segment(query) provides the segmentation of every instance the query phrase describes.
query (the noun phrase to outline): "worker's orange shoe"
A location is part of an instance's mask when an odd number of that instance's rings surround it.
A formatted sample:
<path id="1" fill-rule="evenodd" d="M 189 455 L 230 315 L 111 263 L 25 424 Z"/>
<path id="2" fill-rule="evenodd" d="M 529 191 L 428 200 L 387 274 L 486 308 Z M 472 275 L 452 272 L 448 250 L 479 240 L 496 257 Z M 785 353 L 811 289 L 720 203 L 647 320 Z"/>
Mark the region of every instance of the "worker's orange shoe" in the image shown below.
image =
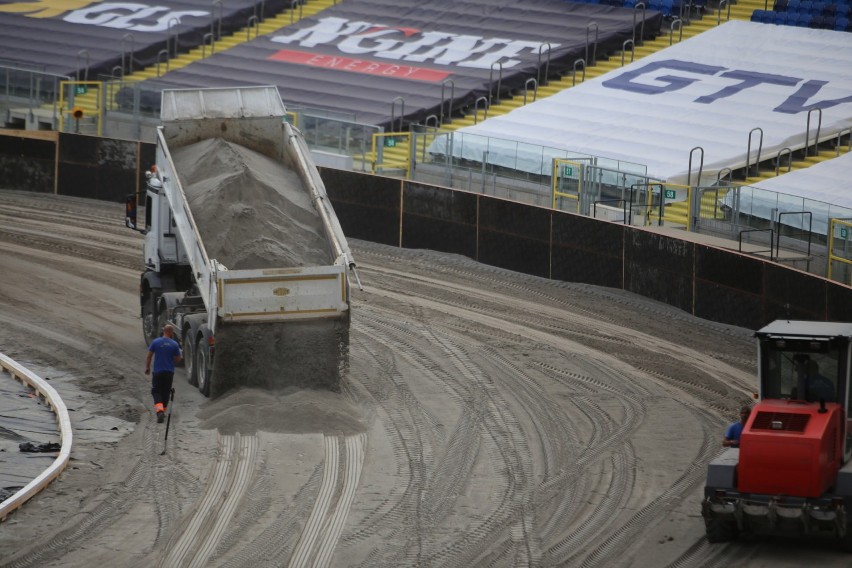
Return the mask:
<path id="1" fill-rule="evenodd" d="M 165 415 L 164 411 L 160 410 L 161 411 L 157 411 L 157 422 L 160 423 L 164 422 L 164 419 Z"/>

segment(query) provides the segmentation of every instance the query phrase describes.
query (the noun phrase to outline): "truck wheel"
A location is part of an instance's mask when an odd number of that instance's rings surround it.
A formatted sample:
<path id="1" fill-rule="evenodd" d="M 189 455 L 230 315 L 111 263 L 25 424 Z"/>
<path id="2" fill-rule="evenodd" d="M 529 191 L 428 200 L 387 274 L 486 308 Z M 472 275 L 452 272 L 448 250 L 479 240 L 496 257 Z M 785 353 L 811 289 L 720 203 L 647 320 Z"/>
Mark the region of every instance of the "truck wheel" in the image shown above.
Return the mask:
<path id="1" fill-rule="evenodd" d="M 142 307 L 142 316 L 143 336 L 148 346 L 155 338 L 159 337 L 157 317 L 157 308 L 156 306 L 160 296 L 160 291 L 157 289 L 151 289 L 147 299 Z"/>
<path id="2" fill-rule="evenodd" d="M 199 339 L 196 345 L 196 369 L 197 383 L 199 391 L 206 397 L 210 397 L 210 384 L 212 377 L 212 372 L 209 368 L 210 358 L 210 349 L 203 335 Z"/>
<path id="3" fill-rule="evenodd" d="M 730 541 L 736 538 L 737 534 L 737 527 L 735 522 L 730 520 L 710 519 L 706 521 L 706 535 L 709 543 L 721 543 Z"/>
<path id="4" fill-rule="evenodd" d="M 196 340 L 189 331 L 184 338 L 183 342 L 183 346 L 185 366 L 185 371 L 188 383 L 193 386 L 197 386 L 198 382 L 197 375 L 197 370 L 195 358 L 196 348 Z"/>

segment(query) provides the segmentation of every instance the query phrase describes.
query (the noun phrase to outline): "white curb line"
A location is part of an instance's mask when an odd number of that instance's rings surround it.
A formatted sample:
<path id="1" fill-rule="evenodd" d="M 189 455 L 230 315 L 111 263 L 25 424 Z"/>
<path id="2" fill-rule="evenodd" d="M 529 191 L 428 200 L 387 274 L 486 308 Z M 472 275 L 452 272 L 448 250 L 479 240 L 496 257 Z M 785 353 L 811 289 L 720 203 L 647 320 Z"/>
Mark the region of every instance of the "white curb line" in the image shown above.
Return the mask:
<path id="1" fill-rule="evenodd" d="M 6 356 L 0 353 L 0 369 L 8 373 L 15 379 L 33 388 L 46 402 L 54 412 L 59 426 L 61 442 L 61 448 L 59 454 L 52 464 L 37 477 L 12 496 L 0 503 L 0 522 L 5 521 L 9 513 L 19 508 L 27 501 L 46 487 L 65 469 L 69 461 L 73 437 L 69 415 L 66 406 L 57 392 L 43 379 Z"/>

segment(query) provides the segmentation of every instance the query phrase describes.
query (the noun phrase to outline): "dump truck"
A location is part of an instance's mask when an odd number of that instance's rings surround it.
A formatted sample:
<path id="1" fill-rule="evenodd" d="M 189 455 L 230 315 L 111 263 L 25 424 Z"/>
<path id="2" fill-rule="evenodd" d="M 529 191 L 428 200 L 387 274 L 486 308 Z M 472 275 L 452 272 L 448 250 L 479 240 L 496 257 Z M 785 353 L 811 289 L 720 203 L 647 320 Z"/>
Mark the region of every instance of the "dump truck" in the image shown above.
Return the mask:
<path id="1" fill-rule="evenodd" d="M 137 195 L 127 196 L 126 225 L 144 234 L 144 264 L 139 291 L 143 335 L 148 344 L 160 334 L 165 323 L 172 324 L 183 349 L 187 380 L 207 396 L 217 396 L 233 386 L 252 383 L 268 368 L 275 368 L 283 384 L 334 384 L 343 370 L 348 349 L 350 294 L 349 269 L 357 276 L 353 256 L 302 134 L 286 121 L 286 109 L 275 86 L 163 90 L 160 123 L 157 129 L 155 165 L 148 171 L 144 202 L 144 227 L 137 223 Z"/>
<path id="2" fill-rule="evenodd" d="M 743 427 L 738 448 L 728 448 L 709 464 L 701 509 L 708 541 L 724 542 L 742 535 L 823 535 L 849 548 L 852 543 L 852 432 L 850 428 L 850 364 L 852 360 L 852 324 L 846 323 L 778 320 L 757 331 L 759 397 Z"/>

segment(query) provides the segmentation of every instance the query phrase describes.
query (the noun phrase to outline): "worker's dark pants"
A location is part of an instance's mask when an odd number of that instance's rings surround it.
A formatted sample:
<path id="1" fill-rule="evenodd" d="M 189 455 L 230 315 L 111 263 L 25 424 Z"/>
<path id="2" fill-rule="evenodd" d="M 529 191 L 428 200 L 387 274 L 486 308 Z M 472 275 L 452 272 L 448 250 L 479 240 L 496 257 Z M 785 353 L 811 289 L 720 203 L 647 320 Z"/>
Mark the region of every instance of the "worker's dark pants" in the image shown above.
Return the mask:
<path id="1" fill-rule="evenodd" d="M 170 392 L 172 387 L 174 372 L 159 372 L 152 375 L 152 394 L 155 404 L 159 403 L 163 404 L 164 410 L 168 405 Z"/>

